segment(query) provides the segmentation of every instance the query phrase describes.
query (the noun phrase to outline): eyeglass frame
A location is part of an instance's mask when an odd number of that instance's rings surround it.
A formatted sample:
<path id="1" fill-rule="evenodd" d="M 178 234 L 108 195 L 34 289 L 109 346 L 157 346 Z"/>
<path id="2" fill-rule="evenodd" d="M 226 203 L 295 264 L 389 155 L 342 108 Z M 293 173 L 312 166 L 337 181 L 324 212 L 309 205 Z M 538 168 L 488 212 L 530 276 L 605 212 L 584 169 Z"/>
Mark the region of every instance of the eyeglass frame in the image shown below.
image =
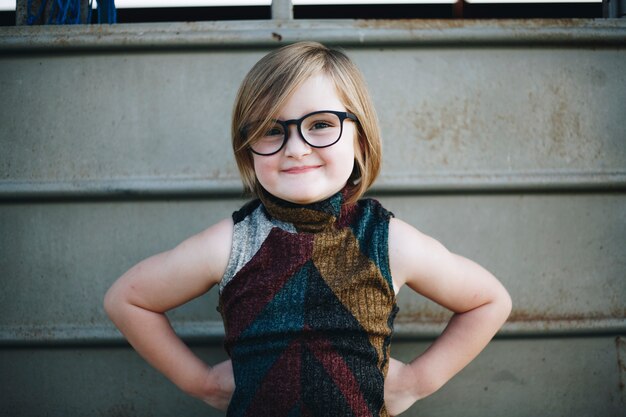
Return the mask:
<path id="1" fill-rule="evenodd" d="M 276 151 L 269 153 L 260 153 L 254 150 L 250 144 L 248 147 L 252 153 L 261 156 L 271 156 L 281 151 L 285 146 L 290 137 L 289 132 L 289 126 L 295 124 L 302 140 L 310 147 L 319 149 L 332 146 L 340 140 L 343 134 L 344 120 L 349 119 L 357 123 L 359 123 L 357 116 L 349 112 L 345 112 L 330 110 L 319 110 L 307 114 L 298 119 L 292 119 L 284 121 L 277 119 L 272 119 L 272 122 L 281 125 L 284 130 L 284 137 L 281 146 Z M 316 114 L 321 114 L 323 113 L 330 113 L 335 115 L 339 118 L 340 126 L 340 131 L 337 139 L 330 144 L 319 146 L 309 143 L 305 138 L 301 130 L 302 122 L 307 118 Z M 243 132 L 245 135 L 246 128 L 243 128 Z"/>

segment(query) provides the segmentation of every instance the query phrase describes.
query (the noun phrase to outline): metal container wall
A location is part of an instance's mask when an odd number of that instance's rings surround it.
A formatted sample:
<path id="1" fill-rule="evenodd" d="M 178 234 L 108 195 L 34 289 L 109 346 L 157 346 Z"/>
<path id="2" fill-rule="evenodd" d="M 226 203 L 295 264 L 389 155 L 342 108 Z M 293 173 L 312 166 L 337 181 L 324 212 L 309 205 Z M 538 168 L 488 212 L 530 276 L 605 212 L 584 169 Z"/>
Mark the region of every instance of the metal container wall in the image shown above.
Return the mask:
<path id="1" fill-rule="evenodd" d="M 308 38 L 343 47 L 363 71 L 376 105 L 385 141 L 383 171 L 371 195 L 404 220 L 443 242 L 449 249 L 476 260 L 497 275 L 512 294 L 514 308 L 510 320 L 483 353 L 445 387 L 404 414 L 408 416 L 621 416 L 626 405 L 626 132 L 626 20 L 585 21 L 291 21 L 155 24 L 79 27 L 0 28 L 0 280 L 0 416 L 119 416 L 222 415 L 179 391 L 135 354 L 105 317 L 101 297 L 114 280 L 139 260 L 164 250 L 229 215 L 244 202 L 229 142 L 230 109 L 239 83 L 250 67 L 271 48 Z M 391 355 L 407 362 L 424 350 L 443 328 L 450 313 L 405 288 L 399 295 L 400 308 Z M 209 364 L 224 360 L 222 323 L 216 309 L 216 289 L 169 314 L 177 330 Z"/>

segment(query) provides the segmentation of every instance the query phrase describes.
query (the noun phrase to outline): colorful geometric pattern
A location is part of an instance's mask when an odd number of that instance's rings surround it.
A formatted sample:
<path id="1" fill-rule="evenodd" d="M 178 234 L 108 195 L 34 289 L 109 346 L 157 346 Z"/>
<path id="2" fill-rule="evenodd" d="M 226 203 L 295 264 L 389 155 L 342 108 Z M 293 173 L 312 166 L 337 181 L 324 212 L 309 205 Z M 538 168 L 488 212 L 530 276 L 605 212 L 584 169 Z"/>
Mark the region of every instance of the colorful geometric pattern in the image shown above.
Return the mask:
<path id="1" fill-rule="evenodd" d="M 356 416 L 388 416 L 384 403 L 384 379 L 388 368 L 389 348 L 397 307 L 388 264 L 388 225 L 391 215 L 376 200 L 366 199 L 350 206 L 343 205 L 344 194 L 340 192 L 327 200 L 307 206 L 291 204 L 268 195 L 245 206 L 233 214 L 235 226 L 232 252 L 227 271 L 220 285 L 219 309 L 223 318 L 226 332 L 225 347 L 232 360 L 236 388 L 227 413 L 228 417 Z"/>

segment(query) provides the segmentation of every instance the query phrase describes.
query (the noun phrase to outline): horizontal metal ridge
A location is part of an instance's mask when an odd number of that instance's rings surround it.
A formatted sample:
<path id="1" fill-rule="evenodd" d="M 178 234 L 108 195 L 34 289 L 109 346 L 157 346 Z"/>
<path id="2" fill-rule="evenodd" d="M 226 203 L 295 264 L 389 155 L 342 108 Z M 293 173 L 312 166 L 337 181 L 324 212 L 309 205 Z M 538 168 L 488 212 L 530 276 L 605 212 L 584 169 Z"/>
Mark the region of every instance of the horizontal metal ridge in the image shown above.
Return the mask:
<path id="1" fill-rule="evenodd" d="M 126 344 L 122 335 L 111 325 L 40 325 L 0 326 L 0 346 L 37 346 Z M 588 335 L 626 335 L 626 318 L 596 318 L 594 319 L 560 320 L 535 320 L 507 322 L 499 332 L 497 337 L 508 338 L 539 337 L 558 337 Z M 201 321 L 199 322 L 173 322 L 173 326 L 180 337 L 188 342 L 221 343 L 224 337 L 223 323 L 216 321 Z M 394 326 L 394 340 L 409 340 L 432 339 L 438 336 L 445 327 L 445 323 L 399 323 Z"/>
<path id="2" fill-rule="evenodd" d="M 624 46 L 626 42 L 626 21 L 622 19 L 563 19 L 501 20 L 412 19 L 392 20 L 308 20 L 274 21 L 270 20 L 198 22 L 144 23 L 107 25 L 43 26 L 0 27 L 0 52 L 71 50 L 187 49 L 222 48 L 266 48 L 297 41 L 314 39 L 329 44 L 338 44 L 349 46 L 409 45 L 413 47 L 422 47 L 446 45 L 561 45 Z"/>
<path id="3" fill-rule="evenodd" d="M 626 190 L 626 172 L 565 172 L 471 173 L 457 174 L 452 173 L 436 175 L 406 176 L 382 176 L 372 189 L 372 193 L 490 192 L 545 191 L 579 190 L 584 191 L 607 191 Z M 117 198 L 150 197 L 200 197 L 223 196 L 242 196 L 241 182 L 237 179 L 217 179 L 152 177 L 117 179 L 48 181 L 22 181 L 0 180 L 0 200 L 7 201 L 61 199 Z"/>

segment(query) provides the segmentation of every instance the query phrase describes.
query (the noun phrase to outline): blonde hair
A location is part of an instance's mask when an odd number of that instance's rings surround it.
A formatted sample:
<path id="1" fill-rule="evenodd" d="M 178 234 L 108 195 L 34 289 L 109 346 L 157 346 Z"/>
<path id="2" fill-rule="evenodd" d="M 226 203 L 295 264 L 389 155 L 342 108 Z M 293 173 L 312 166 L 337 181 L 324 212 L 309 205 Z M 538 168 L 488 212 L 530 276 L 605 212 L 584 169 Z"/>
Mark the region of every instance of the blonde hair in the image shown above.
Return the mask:
<path id="1" fill-rule="evenodd" d="M 248 146 L 271 122 L 295 90 L 310 77 L 321 73 L 328 76 L 333 82 L 339 96 L 347 111 L 356 115 L 359 121 L 356 125 L 358 145 L 355 149 L 355 166 L 348 181 L 350 185 L 345 203 L 354 203 L 368 190 L 378 175 L 381 163 L 381 140 L 377 117 L 363 77 L 353 62 L 340 50 L 328 48 L 318 42 L 300 42 L 274 50 L 258 61 L 245 77 L 236 97 L 232 119 L 232 144 L 237 164 L 245 190 L 259 197 L 262 188 L 255 175 L 252 154 Z M 253 132 L 246 132 L 246 126 L 261 121 Z"/>

